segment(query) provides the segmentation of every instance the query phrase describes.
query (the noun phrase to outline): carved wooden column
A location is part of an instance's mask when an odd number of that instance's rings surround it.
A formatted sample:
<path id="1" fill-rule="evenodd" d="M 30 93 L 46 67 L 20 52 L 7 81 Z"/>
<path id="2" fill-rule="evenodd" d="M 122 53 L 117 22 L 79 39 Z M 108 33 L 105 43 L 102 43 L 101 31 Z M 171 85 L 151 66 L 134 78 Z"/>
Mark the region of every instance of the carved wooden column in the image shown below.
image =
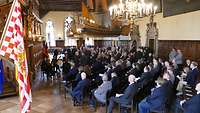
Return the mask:
<path id="1" fill-rule="evenodd" d="M 137 48 L 141 46 L 141 41 L 140 37 L 141 39 L 139 31 L 139 25 L 137 25 L 133 23 L 132 23 L 130 27 L 131 29 L 130 34 L 131 40 L 131 42 L 130 46 L 134 46 L 132 45 L 136 43 L 136 45 L 135 45 Z"/>
<path id="2" fill-rule="evenodd" d="M 95 9 L 96 7 L 95 11 L 98 12 L 104 12 L 108 11 L 108 0 L 96 0 L 95 3 Z"/>
<path id="3" fill-rule="evenodd" d="M 147 24 L 147 31 L 145 32 L 147 32 L 146 36 L 147 36 L 146 42 L 146 46 L 151 48 L 152 49 L 153 49 L 155 56 L 158 56 L 158 30 L 156 22 L 153 22 L 153 14 L 150 18 L 150 23 Z"/>

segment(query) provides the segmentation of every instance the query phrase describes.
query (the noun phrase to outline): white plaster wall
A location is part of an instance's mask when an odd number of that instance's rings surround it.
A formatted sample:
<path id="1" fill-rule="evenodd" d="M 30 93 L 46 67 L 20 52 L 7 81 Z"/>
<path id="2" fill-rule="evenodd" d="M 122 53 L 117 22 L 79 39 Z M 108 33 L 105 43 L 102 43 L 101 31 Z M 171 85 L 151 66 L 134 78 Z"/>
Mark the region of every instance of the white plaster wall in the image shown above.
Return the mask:
<path id="1" fill-rule="evenodd" d="M 163 14 L 161 13 L 160 13 L 155 16 L 154 20 L 157 24 L 157 26 L 159 30 L 159 37 L 158 35 L 159 40 L 200 40 L 200 11 L 194 11 L 196 12 L 192 12 L 179 15 L 163 18 Z M 147 30 L 146 24 L 149 23 L 149 17 L 144 17 L 146 18 L 138 19 L 136 23 L 137 25 L 138 23 L 139 27 L 142 44 L 144 47 L 146 40 L 146 28 Z"/>

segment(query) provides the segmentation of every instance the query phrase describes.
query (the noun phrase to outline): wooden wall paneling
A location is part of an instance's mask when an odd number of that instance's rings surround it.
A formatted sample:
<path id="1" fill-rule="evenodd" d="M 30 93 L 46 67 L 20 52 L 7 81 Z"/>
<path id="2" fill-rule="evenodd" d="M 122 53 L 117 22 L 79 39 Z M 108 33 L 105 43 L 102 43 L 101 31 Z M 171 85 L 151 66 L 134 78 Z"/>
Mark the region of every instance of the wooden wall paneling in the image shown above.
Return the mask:
<path id="1" fill-rule="evenodd" d="M 28 43 L 26 51 L 27 53 L 27 58 L 29 69 L 29 70 L 31 77 L 31 81 L 33 81 L 35 79 L 36 71 L 40 70 L 39 69 L 40 63 L 42 60 L 42 56 L 43 56 L 42 54 L 43 46 L 42 42 L 40 42 L 34 41 L 34 42 L 29 40 Z"/>
<path id="2" fill-rule="evenodd" d="M 103 41 L 101 40 L 95 40 L 94 43 L 95 47 L 102 47 L 103 45 Z"/>
<path id="3" fill-rule="evenodd" d="M 200 52 L 200 44 L 195 45 L 197 46 L 196 49 L 195 53 L 197 54 L 200 54 L 199 52 Z M 197 58 L 196 58 L 200 63 L 200 55 L 197 55 Z"/>
<path id="4" fill-rule="evenodd" d="M 158 44 L 159 50 L 158 48 L 159 56 L 160 57 L 167 59 L 168 59 L 168 55 L 172 48 L 174 47 L 181 50 L 184 56 L 184 59 L 189 59 L 194 60 L 198 62 L 200 65 L 200 41 L 196 41 L 186 40 L 183 41 L 179 40 L 180 41 L 175 40 L 171 41 L 173 40 L 159 40 L 159 46 Z"/>
<path id="5" fill-rule="evenodd" d="M 56 40 L 56 47 L 64 47 L 64 40 Z"/>
<path id="6" fill-rule="evenodd" d="M 200 1 L 198 0 L 163 0 L 163 13 L 164 17 L 166 17 L 176 15 L 185 13 L 198 10 L 200 9 Z"/>

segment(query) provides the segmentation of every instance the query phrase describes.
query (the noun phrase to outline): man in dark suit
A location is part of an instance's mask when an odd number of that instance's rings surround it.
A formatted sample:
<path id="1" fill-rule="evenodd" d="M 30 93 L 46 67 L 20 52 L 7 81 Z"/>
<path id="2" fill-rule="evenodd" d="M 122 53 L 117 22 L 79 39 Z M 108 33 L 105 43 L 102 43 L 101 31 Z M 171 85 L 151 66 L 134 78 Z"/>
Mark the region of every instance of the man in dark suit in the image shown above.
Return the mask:
<path id="1" fill-rule="evenodd" d="M 137 61 L 143 57 L 143 54 L 142 49 L 138 49 L 136 53 L 135 54 L 135 60 Z"/>
<path id="2" fill-rule="evenodd" d="M 76 51 L 72 58 L 73 58 L 74 63 L 75 65 L 79 65 L 80 63 L 80 55 L 79 51 Z"/>
<path id="3" fill-rule="evenodd" d="M 99 58 L 98 57 L 92 66 L 91 70 L 94 75 L 97 75 L 101 73 L 104 73 L 105 67 Z"/>
<path id="4" fill-rule="evenodd" d="M 153 74 L 149 72 L 150 70 L 148 66 L 145 66 L 144 69 L 144 73 L 142 73 L 141 77 L 138 81 L 138 83 L 139 81 L 142 87 L 148 84 L 149 81 L 153 79 Z"/>
<path id="5" fill-rule="evenodd" d="M 167 97 L 167 95 L 169 91 L 169 87 L 170 89 L 169 84 L 170 82 L 163 79 L 159 79 L 156 81 L 157 85 L 156 88 L 153 89 L 151 95 L 147 97 L 139 103 L 139 113 L 150 113 L 150 112 L 155 110 L 157 111 L 161 111 L 164 107 L 165 104 L 167 100 L 168 95 Z"/>
<path id="6" fill-rule="evenodd" d="M 114 96 L 115 96 L 117 92 L 119 92 L 120 87 L 119 89 L 120 81 L 120 80 L 116 73 L 111 73 L 111 79 L 112 85 L 112 89 L 109 95 L 109 97 Z"/>
<path id="7" fill-rule="evenodd" d="M 79 66 L 75 65 L 71 68 L 73 69 L 70 69 L 68 73 L 65 75 L 64 74 L 64 79 L 66 82 L 66 87 L 70 82 L 71 84 L 71 81 L 75 79 L 77 74 L 79 73 L 78 67 Z"/>
<path id="8" fill-rule="evenodd" d="M 199 82 L 196 86 L 196 88 L 195 88 L 197 92 L 198 93 L 191 98 L 192 99 L 187 100 L 183 100 L 179 102 L 178 100 L 178 104 L 175 106 L 177 107 L 175 113 L 181 113 L 179 111 L 181 110 L 185 112 L 183 113 L 200 113 L 200 84 Z"/>
<path id="9" fill-rule="evenodd" d="M 123 76 L 122 73 L 122 68 L 121 67 L 122 63 L 119 59 L 117 62 L 116 60 L 115 66 L 117 66 L 113 68 L 113 72 L 114 72 L 119 76 L 117 77 L 122 77 Z"/>
<path id="10" fill-rule="evenodd" d="M 90 57 L 86 54 L 85 53 L 83 50 L 80 57 L 80 64 L 83 65 L 88 65 L 89 63 Z"/>
<path id="11" fill-rule="evenodd" d="M 52 66 L 49 59 L 47 59 L 46 69 L 45 72 L 47 74 L 47 78 L 48 80 L 51 76 L 51 70 L 52 72 L 51 68 L 52 70 Z"/>
<path id="12" fill-rule="evenodd" d="M 72 90 L 71 94 L 73 98 L 74 101 L 78 104 L 80 104 L 83 98 L 84 88 L 88 86 L 89 85 L 89 81 L 86 77 L 86 73 L 84 72 L 81 73 L 81 78 L 82 80 L 78 82 L 77 86 Z"/>
<path id="13" fill-rule="evenodd" d="M 196 62 L 192 62 L 190 66 L 191 70 L 192 69 L 188 74 L 186 78 L 186 80 L 187 84 L 194 88 L 196 85 L 199 73 L 198 68 L 197 69 L 198 64 Z"/>
<path id="14" fill-rule="evenodd" d="M 65 75 L 67 75 L 71 68 L 71 64 L 69 63 L 67 58 L 65 58 L 63 64 L 62 68 L 64 76 Z"/>
<path id="15" fill-rule="evenodd" d="M 130 104 L 133 98 L 139 87 L 137 83 L 134 81 L 136 81 L 136 77 L 133 75 L 129 75 L 128 80 L 130 84 L 129 85 L 124 92 L 124 94 L 116 94 L 116 95 L 115 97 L 111 97 L 109 103 L 108 109 L 108 113 L 112 113 L 112 110 L 114 106 L 114 103 L 117 103 L 126 105 Z"/>
<path id="16" fill-rule="evenodd" d="M 112 88 L 117 88 L 119 86 L 120 82 L 120 81 L 116 73 L 111 73 L 111 76 Z"/>
<path id="17" fill-rule="evenodd" d="M 74 89 L 77 85 L 79 82 L 80 81 L 82 80 L 81 75 L 81 74 L 83 71 L 83 66 L 79 66 L 78 68 L 78 72 L 75 76 L 75 78 L 72 82 L 72 89 Z"/>
<path id="18" fill-rule="evenodd" d="M 184 113 L 200 113 L 200 83 L 197 84 L 195 89 L 197 90 L 197 95 L 193 96 L 190 100 L 183 102 L 185 101 L 181 101 L 184 103 L 182 104 L 184 111 Z"/>
<path id="19" fill-rule="evenodd" d="M 134 63 L 132 65 L 132 69 L 131 69 L 126 73 L 128 74 L 132 74 L 136 76 L 137 77 L 141 76 L 140 75 L 140 72 L 138 68 L 137 67 L 138 64 Z M 138 65 L 138 67 L 139 67 L 139 66 Z"/>
<path id="20" fill-rule="evenodd" d="M 160 76 L 161 74 L 162 66 L 158 61 L 158 60 L 154 58 L 153 61 L 153 69 L 151 71 L 153 75 L 154 73 L 154 78 L 156 78 Z"/>

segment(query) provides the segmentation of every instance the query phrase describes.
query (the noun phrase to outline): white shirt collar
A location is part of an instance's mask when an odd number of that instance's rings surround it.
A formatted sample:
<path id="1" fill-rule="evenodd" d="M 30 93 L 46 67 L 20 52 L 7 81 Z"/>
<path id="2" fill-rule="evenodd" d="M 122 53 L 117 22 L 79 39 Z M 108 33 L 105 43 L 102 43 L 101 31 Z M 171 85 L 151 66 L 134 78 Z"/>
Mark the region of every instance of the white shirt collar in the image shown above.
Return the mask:
<path id="1" fill-rule="evenodd" d="M 194 67 L 192 70 L 196 69 L 198 67 Z"/>
<path id="2" fill-rule="evenodd" d="M 200 94 L 200 91 L 198 91 L 197 94 Z"/>
<path id="3" fill-rule="evenodd" d="M 135 82 L 133 82 L 128 85 L 131 85 Z"/>

